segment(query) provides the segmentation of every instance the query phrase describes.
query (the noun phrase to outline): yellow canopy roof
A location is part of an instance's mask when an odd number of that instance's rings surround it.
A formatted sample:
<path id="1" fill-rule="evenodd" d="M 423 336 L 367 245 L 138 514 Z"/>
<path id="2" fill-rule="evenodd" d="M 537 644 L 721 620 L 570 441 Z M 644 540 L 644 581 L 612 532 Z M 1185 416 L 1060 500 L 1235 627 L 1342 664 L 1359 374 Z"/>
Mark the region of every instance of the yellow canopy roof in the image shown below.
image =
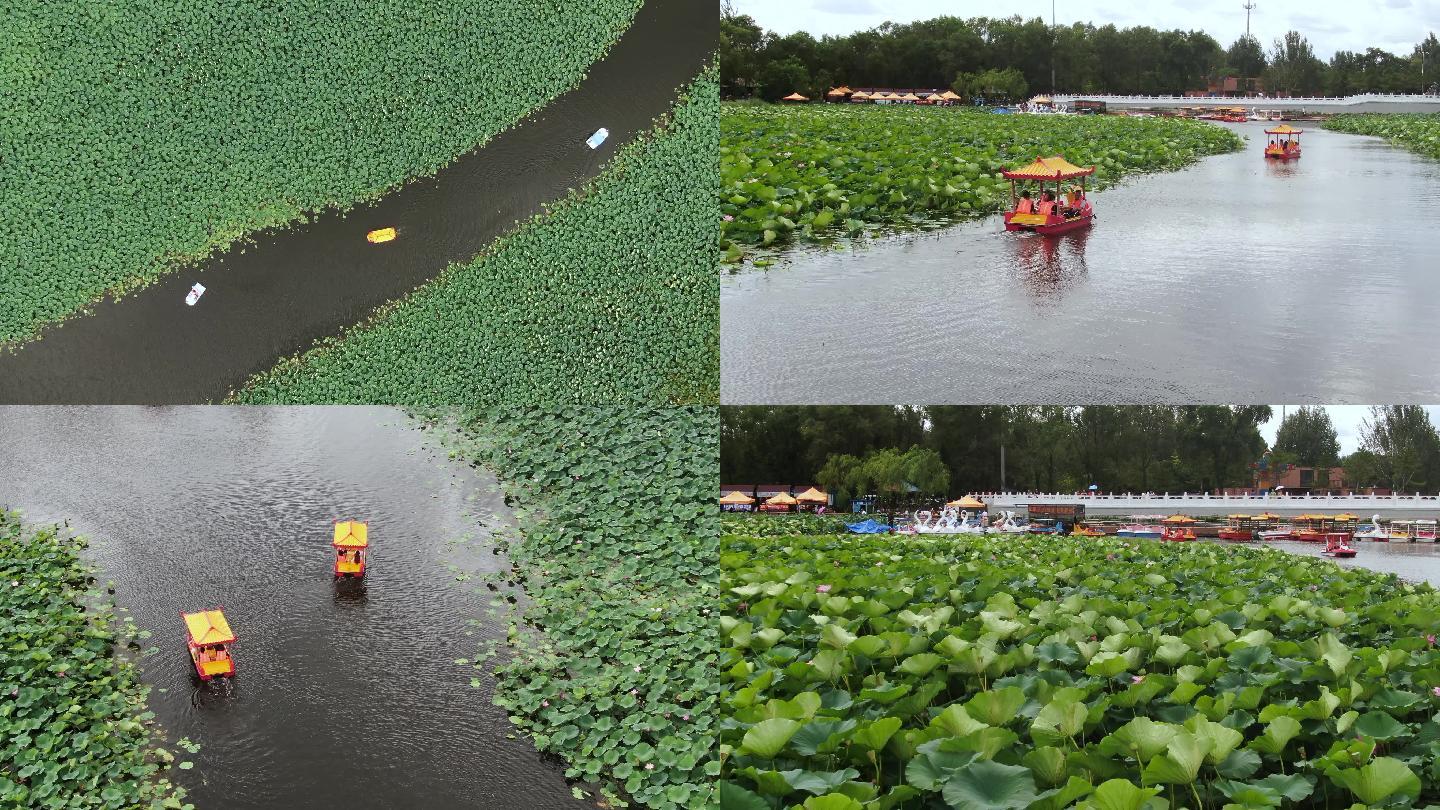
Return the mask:
<path id="1" fill-rule="evenodd" d="M 1044 95 L 1039 95 L 1031 99 L 1031 103 L 1039 103 L 1046 104 L 1051 103 L 1052 99 L 1048 96 Z"/>
<path id="2" fill-rule="evenodd" d="M 1266 134 L 1299 134 L 1304 131 L 1301 129 L 1295 128 L 1287 124 L 1283 124 L 1273 129 L 1269 129 L 1265 130 Z"/>
<path id="3" fill-rule="evenodd" d="M 798 92 L 794 92 L 789 95 L 784 97 L 783 100 L 794 101 L 805 101 L 809 99 L 802 95 L 801 96 Z"/>
<path id="4" fill-rule="evenodd" d="M 1180 514 L 1176 514 L 1165 518 L 1160 522 L 1167 523 L 1192 523 L 1196 522 L 1195 519 L 1185 515 Z"/>
<path id="5" fill-rule="evenodd" d="M 1348 512 L 1336 515 L 1334 519 L 1343 521 L 1358 520 L 1359 516 Z"/>
<path id="6" fill-rule="evenodd" d="M 871 98 L 870 94 L 863 91 L 857 91 L 851 95 L 851 98 Z"/>
<path id="7" fill-rule="evenodd" d="M 1272 520 L 1277 519 L 1281 516 L 1273 513 L 1266 512 L 1253 516 L 1258 520 Z"/>
<path id="8" fill-rule="evenodd" d="M 797 499 L 790 495 L 782 492 L 766 500 L 765 503 L 773 505 L 793 505 L 797 503 Z"/>
<path id="9" fill-rule="evenodd" d="M 364 548 L 368 546 L 368 524 L 360 521 L 337 521 L 334 525 L 334 538 L 331 544 L 337 548 Z"/>
<path id="10" fill-rule="evenodd" d="M 201 645 L 222 644 L 234 641 L 235 637 L 225 617 L 220 609 L 195 612 L 182 615 L 187 627 L 191 643 Z"/>
<path id="11" fill-rule="evenodd" d="M 826 93 L 829 95 L 844 95 L 849 94 L 852 92 L 849 87 L 841 86 L 832 89 Z"/>
<path id="12" fill-rule="evenodd" d="M 750 496 L 738 491 L 731 491 L 720 498 L 720 504 L 752 504 L 755 499 Z"/>
<path id="13" fill-rule="evenodd" d="M 801 493 L 795 498 L 799 501 L 827 503 L 828 501 L 828 495 L 812 487 Z"/>
<path id="14" fill-rule="evenodd" d="M 1017 169 L 1003 171 L 1002 175 L 1008 179 L 1060 180 L 1085 175 L 1093 174 L 1095 167 L 1083 168 L 1070 163 L 1059 155 L 1046 158 L 1037 157 L 1035 161 Z"/>
<path id="15" fill-rule="evenodd" d="M 901 98 L 905 100 L 919 100 L 919 97 L 913 93 L 906 92 Z"/>
<path id="16" fill-rule="evenodd" d="M 1229 519 L 1247 519 L 1251 517 L 1250 515 L 1242 514 L 1231 514 L 1226 516 Z"/>
<path id="17" fill-rule="evenodd" d="M 941 93 L 939 97 L 949 100 L 959 100 L 961 97 L 952 91 L 948 89 Z"/>
<path id="18" fill-rule="evenodd" d="M 965 509 L 986 508 L 986 504 L 971 495 L 967 495 L 957 500 L 947 503 L 947 506 Z"/>

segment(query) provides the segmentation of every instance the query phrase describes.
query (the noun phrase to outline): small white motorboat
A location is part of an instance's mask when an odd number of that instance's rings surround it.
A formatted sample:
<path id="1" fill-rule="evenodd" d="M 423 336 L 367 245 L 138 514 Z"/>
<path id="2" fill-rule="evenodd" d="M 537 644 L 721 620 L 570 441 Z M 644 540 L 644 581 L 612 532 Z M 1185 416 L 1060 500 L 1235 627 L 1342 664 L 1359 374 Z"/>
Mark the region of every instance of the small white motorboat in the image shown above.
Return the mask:
<path id="1" fill-rule="evenodd" d="M 199 283 L 195 283 L 190 290 L 185 299 L 185 303 L 189 306 L 194 306 L 205 292 L 206 290 L 205 286 Z"/>
<path id="2" fill-rule="evenodd" d="M 601 127 L 594 132 L 585 142 L 588 147 L 592 149 L 597 149 L 609 137 L 609 132 L 607 128 Z"/>

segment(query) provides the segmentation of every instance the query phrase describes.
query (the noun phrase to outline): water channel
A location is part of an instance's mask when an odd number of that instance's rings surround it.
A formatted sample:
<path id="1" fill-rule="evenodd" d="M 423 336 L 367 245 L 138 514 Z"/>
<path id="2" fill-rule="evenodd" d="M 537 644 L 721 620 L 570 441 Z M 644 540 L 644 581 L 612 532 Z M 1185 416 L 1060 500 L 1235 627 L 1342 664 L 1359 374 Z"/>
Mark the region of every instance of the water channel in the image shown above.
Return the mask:
<path id="1" fill-rule="evenodd" d="M 587 807 L 572 796 L 559 763 L 537 753 L 490 701 L 491 678 L 455 661 L 472 657 L 483 639 L 505 639 L 505 618 L 487 613 L 494 595 L 456 577 L 507 566 L 483 541 L 509 516 L 493 477 L 447 458 L 396 408 L 151 408 L 9 407 L 0 409 L 0 505 L 20 508 L 29 521 L 64 521 L 92 540 L 90 555 L 138 626 L 151 631 L 155 653 L 140 657 L 143 680 L 153 686 L 149 704 L 175 753 L 196 767 L 173 774 L 199 808 Z M 180 612 L 222 606 L 236 633 L 236 679 L 203 685 L 193 674 Z M 333 582 L 329 544 L 332 520 L 354 518 L 370 522 L 372 553 L 365 585 Z M 202 746 L 193 758 L 172 746 L 185 736 Z"/>

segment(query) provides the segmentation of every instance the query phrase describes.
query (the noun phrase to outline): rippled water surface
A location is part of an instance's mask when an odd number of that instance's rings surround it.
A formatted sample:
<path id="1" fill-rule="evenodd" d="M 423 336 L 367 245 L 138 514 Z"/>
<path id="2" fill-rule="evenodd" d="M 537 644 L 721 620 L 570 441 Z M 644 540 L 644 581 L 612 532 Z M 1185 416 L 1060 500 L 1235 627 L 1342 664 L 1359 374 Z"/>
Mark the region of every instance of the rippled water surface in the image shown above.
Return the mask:
<path id="1" fill-rule="evenodd" d="M 482 541 L 506 514 L 493 480 L 434 452 L 399 410 L 378 408 L 11 408 L 0 409 L 0 504 L 21 508 L 31 520 L 65 520 L 92 539 L 92 555 L 139 626 L 151 630 L 158 653 L 141 659 L 144 680 L 154 686 L 149 704 L 172 742 L 186 736 L 202 745 L 193 770 L 175 773 L 200 808 L 586 807 L 571 797 L 558 766 L 513 734 L 504 712 L 490 704 L 488 678 L 471 688 L 472 670 L 453 661 L 472 656 L 482 638 L 505 636 L 504 622 L 485 615 L 490 600 L 456 578 L 456 571 L 494 570 L 505 564 Z M 194 677 L 179 613 L 221 604 L 236 633 L 237 678 L 229 685 L 202 685 Z M 347 518 L 369 520 L 373 552 L 365 586 L 332 582 L 330 522 Z"/>
<path id="2" fill-rule="evenodd" d="M 1433 234 L 1440 232 L 1440 164 L 1368 138 L 1305 128 L 1303 158 L 1285 165 L 1265 161 L 1260 124 L 1227 125 L 1251 138 L 1244 152 L 1206 158 L 1181 172 L 1140 177 L 1094 195 L 1099 218 L 1093 228 L 1057 238 L 1005 233 L 999 216 L 927 234 L 858 242 L 837 250 L 802 252 L 773 269 L 727 275 L 722 281 L 722 399 L 730 403 L 851 403 L 1366 402 L 1433 401 L 1440 393 L 1433 357 L 1440 345 L 1433 302 L 1440 293 Z"/>
<path id="3" fill-rule="evenodd" d="M 1357 557 L 1333 561 L 1345 568 L 1364 568 L 1387 573 L 1392 573 L 1412 582 L 1425 582 L 1440 587 L 1440 546 L 1433 542 L 1417 543 L 1355 541 L 1354 546 L 1358 551 Z M 1265 544 L 1299 555 L 1319 557 L 1323 544 L 1286 541 Z"/>

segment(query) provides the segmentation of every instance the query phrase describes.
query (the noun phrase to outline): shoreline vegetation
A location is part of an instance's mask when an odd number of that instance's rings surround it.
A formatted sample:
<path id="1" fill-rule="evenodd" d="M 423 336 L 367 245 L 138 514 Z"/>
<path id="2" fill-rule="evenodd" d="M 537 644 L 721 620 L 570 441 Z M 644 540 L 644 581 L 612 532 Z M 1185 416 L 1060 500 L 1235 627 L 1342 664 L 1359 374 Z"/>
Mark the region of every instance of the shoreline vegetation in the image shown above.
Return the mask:
<path id="1" fill-rule="evenodd" d="M 123 294 L 216 253 L 257 230 L 294 224 L 313 212 L 351 207 L 437 171 L 575 86 L 630 25 L 642 0 L 605 0 L 564 9 L 534 1 L 497 6 L 477 0 L 386 8 L 352 0 L 347 10 L 313 2 L 309 13 L 281 15 L 264 8 L 239 9 L 222 19 L 190 4 L 165 1 L 126 11 L 128 2 L 106 6 L 71 2 L 29 4 L 1 22 L 8 47 L 0 61 L 10 123 L 0 146 L 0 177 L 6 189 L 0 215 L 19 238 L 0 242 L 0 265 L 12 276 L 0 295 L 0 344 L 32 339 L 44 325 L 62 320 L 110 293 Z M 63 52 L 68 56 L 56 69 L 42 54 Z"/>
<path id="2" fill-rule="evenodd" d="M 956 221 L 993 214 L 1009 207 L 1010 183 L 999 171 L 1058 153 L 1075 165 L 1098 167 L 1086 183 L 1087 190 L 1101 189 L 1135 173 L 1177 170 L 1208 156 L 1242 149 L 1243 141 L 1229 130 L 1203 122 L 1166 118 L 1000 115 L 953 108 L 853 107 L 845 105 L 771 106 L 728 102 L 721 105 L 721 262 L 736 265 L 751 257 L 755 266 L 769 266 L 772 254 L 799 243 L 816 243 L 838 236 L 862 236 L 935 220 Z"/>
<path id="3" fill-rule="evenodd" d="M 586 390 L 590 400 L 700 403 L 717 401 L 719 326 L 711 259 L 715 238 L 692 224 L 716 221 L 713 156 L 717 149 L 718 73 L 712 65 L 683 90 L 668 115 L 619 151 L 596 179 L 503 236 L 471 263 L 450 265 L 436 280 L 377 310 L 365 322 L 251 378 L 230 400 L 250 404 L 353 403 L 490 405 L 544 399 L 554 391 Z M 486 338 L 452 327 L 456 323 L 482 324 Z"/>
<path id="4" fill-rule="evenodd" d="M 890 536 L 805 535 L 764 537 L 722 536 L 722 668 L 729 691 L 721 730 L 722 802 L 745 810 L 897 808 L 1140 808 L 1154 805 L 1220 808 L 1422 806 L 1440 799 L 1440 651 L 1435 636 L 1440 594 L 1427 585 L 1265 548 L 1051 537 L 905 538 L 903 554 Z"/>
<path id="5" fill-rule="evenodd" d="M 116 648 L 139 649 L 138 640 L 150 635 L 135 628 L 128 618 L 121 621 L 95 588 L 93 573 L 79 556 L 87 541 L 59 527 L 24 523 L 17 511 L 0 511 L 0 612 L 7 618 L 0 626 L 0 746 L 0 806 L 70 810 L 74 808 L 146 808 L 150 810 L 194 810 L 184 801 L 185 791 L 165 776 L 176 755 L 158 746 L 159 736 L 145 703 L 150 688 L 139 681 L 138 667 Z"/>
<path id="6" fill-rule="evenodd" d="M 718 417 L 712 408 L 579 407 L 560 410 L 484 410 L 415 412 L 453 457 L 494 470 L 514 508 L 515 529 L 501 546 L 513 567 L 503 578 L 520 582 L 529 601 L 511 625 L 504 653 L 482 647 L 470 662 L 480 674 L 492 671 L 497 684 L 494 700 L 539 750 L 563 759 L 568 779 L 600 787 L 596 799 L 613 808 L 632 803 L 660 810 L 701 810 L 715 807 L 714 777 L 720 772 L 714 749 L 719 707 L 715 623 L 718 528 L 711 502 L 716 476 Z"/>
<path id="7" fill-rule="evenodd" d="M 1375 136 L 1420 155 L 1440 161 L 1440 114 L 1386 114 L 1349 114 L 1332 117 L 1323 124 L 1324 129 L 1350 134 Z"/>

